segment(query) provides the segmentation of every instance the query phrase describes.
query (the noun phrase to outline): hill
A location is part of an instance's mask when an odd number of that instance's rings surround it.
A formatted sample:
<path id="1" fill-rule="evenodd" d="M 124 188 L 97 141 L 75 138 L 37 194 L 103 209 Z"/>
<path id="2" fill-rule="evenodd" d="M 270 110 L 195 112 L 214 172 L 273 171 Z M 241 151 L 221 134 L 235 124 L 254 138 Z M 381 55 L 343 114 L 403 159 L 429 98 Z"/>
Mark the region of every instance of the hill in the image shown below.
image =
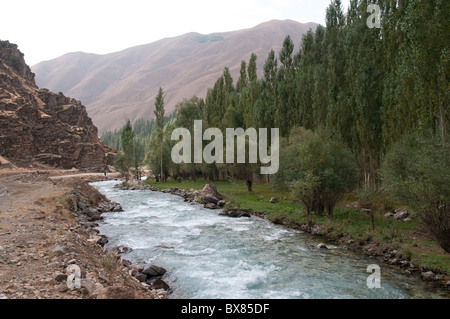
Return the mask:
<path id="1" fill-rule="evenodd" d="M 61 92 L 81 100 L 87 107 L 88 112 L 100 132 L 121 127 L 127 118 L 134 121 L 140 118 L 153 118 L 154 102 L 158 90 L 161 85 L 166 93 L 166 114 L 172 112 L 179 101 L 194 95 L 205 97 L 207 88 L 213 86 L 225 66 L 229 67 L 233 78 L 237 81 L 242 60 L 249 60 L 252 52 L 258 56 L 258 68 L 260 72 L 270 50 L 273 49 L 278 52 L 286 35 L 290 35 L 298 49 L 303 34 L 317 26 L 315 23 L 302 24 L 291 20 L 273 20 L 259 25 L 253 28 L 229 32 L 204 35 L 197 33 L 189 33 L 177 37 L 164 39 L 148 44 L 105 55 L 99 55 L 80 52 L 70 53 L 53 60 L 42 62 L 32 67 L 38 86 L 57 92 Z"/>
<path id="2" fill-rule="evenodd" d="M 101 143 L 98 138 L 98 131 L 81 102 L 65 96 L 61 93 L 55 94 L 46 89 L 39 89 L 35 82 L 35 75 L 25 63 L 23 55 L 18 49 L 17 45 L 4 41 L 0 41 L 0 156 L 3 156 L 21 166 L 44 164 L 60 168 L 81 168 L 102 169 L 108 165 L 112 165 L 114 161 L 113 151 Z"/>

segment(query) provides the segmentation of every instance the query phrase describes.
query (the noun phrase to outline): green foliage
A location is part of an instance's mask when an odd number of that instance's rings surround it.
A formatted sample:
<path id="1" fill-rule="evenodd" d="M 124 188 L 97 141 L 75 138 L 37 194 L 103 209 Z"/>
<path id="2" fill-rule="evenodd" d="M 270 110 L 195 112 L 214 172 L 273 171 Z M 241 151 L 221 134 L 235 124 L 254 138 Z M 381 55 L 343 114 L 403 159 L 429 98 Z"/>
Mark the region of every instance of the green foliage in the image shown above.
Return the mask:
<path id="1" fill-rule="evenodd" d="M 204 104 L 204 100 L 195 96 L 188 100 L 186 99 L 176 105 L 177 116 L 174 122 L 175 127 L 180 128 L 185 128 L 189 130 L 191 134 L 191 146 L 193 149 L 194 141 L 194 120 L 203 120 Z M 195 153 L 191 152 L 191 164 L 186 164 L 184 163 L 178 166 L 177 175 L 187 176 L 191 176 L 192 179 L 195 180 L 197 176 L 197 166 L 199 165 L 194 163 L 194 154 Z"/>
<path id="2" fill-rule="evenodd" d="M 300 178 L 308 182 L 308 186 L 316 184 L 316 204 L 320 205 L 316 209 L 319 214 L 322 206 L 326 208 L 329 216 L 333 216 L 333 210 L 335 206 L 345 193 L 353 190 L 358 180 L 358 172 L 356 163 L 353 155 L 343 142 L 335 138 L 329 133 L 325 131 L 319 131 L 301 144 L 299 152 L 300 158 L 299 164 L 302 171 Z M 313 179 L 314 184 L 308 180 Z"/>
<path id="3" fill-rule="evenodd" d="M 335 138 L 328 132 L 321 130 L 314 133 L 303 129 L 295 128 L 290 135 L 289 142 L 283 141 L 285 147 L 280 160 L 280 170 L 273 182 L 280 184 L 280 182 L 290 186 L 294 196 L 303 202 L 306 208 L 308 213 L 315 211 L 318 215 L 322 215 L 324 210 L 327 209 L 329 217 L 333 215 L 333 211 L 335 206 L 345 193 L 353 190 L 356 185 L 358 178 L 357 166 L 353 155 L 343 142 Z"/>
<path id="4" fill-rule="evenodd" d="M 163 151 L 164 143 L 164 116 L 165 112 L 164 105 L 164 93 L 162 88 L 160 87 L 156 98 L 155 105 L 155 112 L 157 129 L 156 130 L 156 137 L 159 144 L 160 154 L 160 179 L 164 179 L 163 161 L 163 157 L 164 149 Z"/>
<path id="5" fill-rule="evenodd" d="M 213 180 L 260 178 L 252 165 L 230 164 L 174 165 L 170 159 L 170 132 L 175 127 L 185 127 L 192 131 L 193 119 L 203 119 L 203 130 L 212 127 L 223 129 L 228 127 L 281 128 L 279 173 L 270 177 L 274 191 L 287 193 L 303 203 L 307 212 L 315 212 L 314 219 L 333 227 L 337 218 L 359 239 L 368 236 L 367 232 L 375 226 L 387 241 L 398 244 L 399 231 L 411 231 L 417 224 L 395 223 L 385 225 L 377 212 L 393 206 L 390 194 L 397 195 L 397 199 L 412 206 L 420 215 L 424 225 L 439 225 L 445 228 L 448 214 L 448 164 L 445 160 L 448 140 L 450 84 L 449 37 L 443 36 L 448 33 L 450 2 L 443 0 L 423 0 L 381 1 L 351 0 L 346 15 L 339 0 L 331 0 L 325 14 L 326 27 L 321 26 L 304 34 L 299 50 L 293 46 L 297 39 L 285 38 L 280 52 L 270 51 L 265 59 L 262 79 L 257 76 L 257 56 L 253 53 L 247 61 L 242 61 L 238 80 L 235 84 L 227 66 L 203 99 L 183 100 L 177 108 L 178 115 L 164 121 L 135 122 L 136 143 L 145 147 L 148 162 L 155 172 L 162 170 L 166 176 L 190 178 L 194 182 L 200 176 Z M 345 192 L 352 190 L 358 181 L 362 187 L 358 199 L 366 207 L 372 209 L 374 214 L 361 216 L 334 208 Z M 366 24 L 368 16 L 367 6 L 370 2 L 380 5 L 382 13 L 381 29 L 369 29 Z M 237 201 L 242 207 L 268 209 L 264 201 L 245 189 L 245 194 L 239 194 Z M 437 137 L 431 142 L 425 138 L 395 143 L 412 132 L 431 132 Z M 116 149 L 121 149 L 120 132 L 103 134 L 102 140 Z M 280 219 L 294 220 L 312 218 L 313 214 L 303 216 L 302 213 L 274 212 Z M 200 42 L 214 41 L 213 37 L 201 36 L 195 39 Z M 326 211 L 331 215 L 336 210 L 334 218 L 321 216 Z M 385 157 L 381 180 L 380 168 Z M 378 236 L 375 230 L 369 236 Z M 436 232 L 446 233 L 438 227 Z M 159 137 L 155 132 L 159 128 Z"/>
<path id="6" fill-rule="evenodd" d="M 383 182 L 383 188 L 405 201 L 418 212 L 421 219 L 445 251 L 450 252 L 450 147 L 449 143 L 443 144 L 439 138 L 414 134 L 409 134 L 393 145 L 388 152 L 381 171 Z"/>
<path id="7" fill-rule="evenodd" d="M 119 169 L 121 173 L 125 178 L 128 183 L 130 172 L 129 174 L 130 169 L 135 162 L 135 147 L 134 140 L 135 134 L 133 131 L 132 126 L 129 120 L 128 120 L 122 131 L 121 136 L 121 142 L 123 149 L 123 153 L 119 153 L 116 157 L 116 165 Z"/>
<path id="8" fill-rule="evenodd" d="M 144 158 L 146 153 L 146 146 L 147 142 L 156 129 L 156 124 L 155 119 L 138 119 L 133 125 L 133 130 L 135 134 L 135 143 L 139 146 L 137 146 L 140 158 Z M 121 143 L 121 135 L 125 125 L 121 129 L 112 131 L 104 132 L 101 137 L 102 142 L 108 146 L 118 151 L 123 151 Z M 164 124 L 166 124 L 176 117 L 176 112 L 164 117 Z"/>

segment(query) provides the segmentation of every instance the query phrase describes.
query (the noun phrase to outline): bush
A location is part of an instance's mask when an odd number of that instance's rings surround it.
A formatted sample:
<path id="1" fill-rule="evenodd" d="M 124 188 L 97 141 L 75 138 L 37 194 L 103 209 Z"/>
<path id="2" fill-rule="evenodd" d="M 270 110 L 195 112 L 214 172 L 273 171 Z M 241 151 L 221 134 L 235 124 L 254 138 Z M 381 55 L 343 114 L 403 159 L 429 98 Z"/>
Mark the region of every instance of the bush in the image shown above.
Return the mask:
<path id="1" fill-rule="evenodd" d="M 422 222 L 446 252 L 450 252 L 450 150 L 449 143 L 444 144 L 437 138 L 415 134 L 409 134 L 393 145 L 388 151 L 380 172 L 382 179 L 382 188 L 404 201 L 418 213 Z"/>
<path id="2" fill-rule="evenodd" d="M 345 193 L 352 190 L 356 184 L 358 179 L 358 174 L 356 162 L 354 156 L 345 144 L 328 132 L 324 131 L 312 132 L 296 128 L 291 132 L 289 143 L 286 148 L 282 148 L 282 155 L 280 159 L 280 171 L 283 167 L 282 178 L 277 179 L 278 183 L 283 178 L 287 184 L 288 182 L 295 197 L 299 198 L 305 205 L 308 212 L 314 211 L 317 215 L 323 215 L 326 208 L 329 216 L 333 216 L 333 211 L 335 206 Z"/>

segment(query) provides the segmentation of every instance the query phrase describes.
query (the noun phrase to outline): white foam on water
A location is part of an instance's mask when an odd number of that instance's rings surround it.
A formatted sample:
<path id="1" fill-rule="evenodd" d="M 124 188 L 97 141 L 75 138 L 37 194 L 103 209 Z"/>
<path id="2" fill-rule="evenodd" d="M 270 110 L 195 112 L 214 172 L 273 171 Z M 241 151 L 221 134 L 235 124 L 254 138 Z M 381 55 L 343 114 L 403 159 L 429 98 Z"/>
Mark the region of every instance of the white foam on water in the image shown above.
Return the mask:
<path id="1" fill-rule="evenodd" d="M 349 251 L 342 250 L 339 246 L 327 244 L 329 250 L 317 252 L 313 249 L 321 242 L 317 238 L 296 230 L 273 224 L 263 219 L 253 218 L 232 219 L 228 217 L 220 216 L 218 212 L 205 209 L 199 205 L 190 205 L 184 202 L 182 198 L 164 193 L 144 191 L 121 191 L 113 188 L 115 182 L 103 182 L 95 184 L 107 197 L 121 204 L 126 212 L 104 214 L 105 220 L 99 223 L 99 231 L 109 237 L 109 247 L 122 245 L 130 247 L 134 250 L 126 255 L 133 263 L 152 262 L 169 270 L 164 278 L 174 290 L 173 298 L 199 299 L 214 299 L 259 298 L 264 299 L 311 298 L 402 298 L 419 295 L 424 291 L 420 283 L 391 269 L 383 269 L 382 288 L 374 292 L 366 287 L 366 267 L 375 261 Z"/>

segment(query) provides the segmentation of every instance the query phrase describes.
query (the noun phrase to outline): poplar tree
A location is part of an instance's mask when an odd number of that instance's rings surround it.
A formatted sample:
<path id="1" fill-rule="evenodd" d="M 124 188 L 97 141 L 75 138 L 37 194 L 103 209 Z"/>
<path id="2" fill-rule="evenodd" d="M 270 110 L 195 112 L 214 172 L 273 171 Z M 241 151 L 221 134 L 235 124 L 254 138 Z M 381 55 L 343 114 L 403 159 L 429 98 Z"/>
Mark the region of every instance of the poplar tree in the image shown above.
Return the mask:
<path id="1" fill-rule="evenodd" d="M 132 126 L 130 120 L 127 120 L 126 125 L 123 127 L 121 135 L 121 142 L 122 146 L 123 154 L 118 154 L 116 158 L 116 163 L 118 166 L 121 173 L 125 178 L 125 181 L 127 184 L 130 176 L 129 172 L 131 167 L 134 163 L 135 149 L 134 140 L 135 134 L 133 131 Z"/>
<path id="2" fill-rule="evenodd" d="M 253 53 L 252 54 L 249 63 L 247 72 L 248 74 L 249 83 L 257 81 L 257 63 L 256 65 L 257 59 L 257 55 Z"/>
<path id="3" fill-rule="evenodd" d="M 161 169 L 160 176 L 161 180 L 163 180 L 163 153 L 164 131 L 164 116 L 165 112 L 164 105 L 164 93 L 162 88 L 160 87 L 156 98 L 155 105 L 155 110 L 154 112 L 156 117 L 157 131 L 157 135 L 158 141 L 160 145 L 160 165 Z"/>

